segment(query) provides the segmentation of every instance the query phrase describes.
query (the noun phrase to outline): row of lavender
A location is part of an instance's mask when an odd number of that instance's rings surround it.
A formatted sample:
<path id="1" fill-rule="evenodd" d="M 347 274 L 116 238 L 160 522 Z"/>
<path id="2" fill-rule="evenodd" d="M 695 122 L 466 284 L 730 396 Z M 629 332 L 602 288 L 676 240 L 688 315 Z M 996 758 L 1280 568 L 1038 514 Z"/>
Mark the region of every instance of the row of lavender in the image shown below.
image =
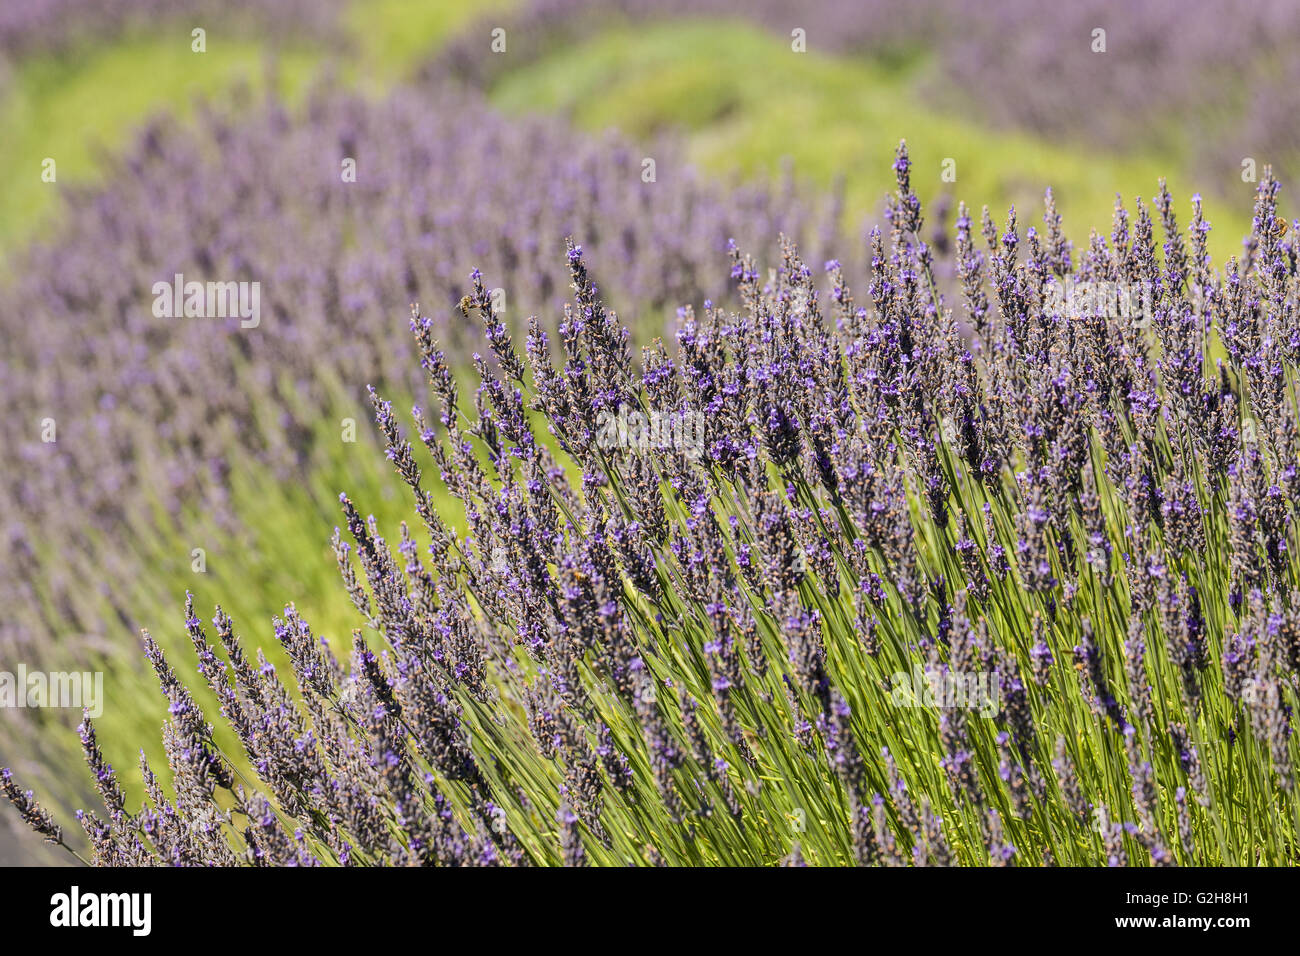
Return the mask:
<path id="1" fill-rule="evenodd" d="M 753 20 L 788 38 L 795 27 L 805 30 L 808 50 L 898 58 L 932 58 L 935 64 L 925 92 L 932 105 L 970 113 L 1002 126 L 1096 146 L 1142 151 L 1153 139 L 1197 157 L 1205 171 L 1236 167 L 1244 156 L 1271 163 L 1285 181 L 1300 171 L 1300 128 L 1292 120 L 1300 108 L 1300 7 L 1288 0 L 1145 0 L 1141 4 L 1099 0 L 1046 5 L 1038 0 L 816 0 L 795 6 L 776 0 L 736 3 L 732 0 L 532 0 L 513 14 L 491 14 L 464 32 L 425 71 L 430 78 L 463 77 L 486 89 L 497 74 L 615 25 L 690 16 Z M 483 57 L 490 29 L 503 26 L 509 38 L 508 56 Z"/>
<path id="2" fill-rule="evenodd" d="M 1300 681 L 1300 443 L 1295 375 L 1300 368 L 1300 254 L 1277 210 L 1277 182 L 1264 172 L 1245 258 L 1212 269 L 1199 199 L 1184 230 L 1165 189 L 1075 251 L 1049 201 L 1043 229 L 960 214 L 953 239 L 961 300 L 951 309 L 939 294 L 903 147 L 886 232 L 871 234 L 872 277 L 858 299 L 834 260 L 820 279 L 787 242 L 773 271 L 733 250 L 739 309 L 683 310 L 673 350 L 652 343 L 634 370 L 626 327 L 604 306 L 581 248 L 568 249 L 572 292 L 554 340 L 534 321 L 518 348 L 477 272 L 461 311 L 480 325 L 496 362 L 475 361 L 481 383 L 466 403 L 432 321 L 416 311 L 411 323 L 432 404 L 413 409 L 413 443 L 387 400 L 370 393 L 389 459 L 416 506 L 390 543 L 344 494 L 334 547 L 359 626 L 346 664 L 290 605 L 273 627 L 295 673 L 286 683 L 218 608 L 211 634 L 188 603 L 185 624 L 203 677 L 242 746 L 223 754 L 200 707 L 152 638 L 144 646 L 170 705 L 164 738 L 176 799 L 144 764 L 148 801 L 131 808 L 87 718 L 81 737 L 105 810 L 80 817 L 98 864 L 863 864 L 1295 864 L 1300 861 L 1300 807 L 1292 717 Z M 703 420 L 698 442 L 647 449 L 606 424 L 630 406 L 640 414 Z M 1085 284 L 1141 290 L 1141 311 L 1123 315 L 1058 297 Z M 59 825 L 6 774 L 3 789 L 36 831 L 64 843 Z M 470 533 L 454 535 L 432 505 L 441 486 L 464 502 Z"/>
<path id="3" fill-rule="evenodd" d="M 1291 119 L 1300 107 L 1300 8 L 1287 0 L 1152 0 L 1139 4 L 1097 0 L 1054 6 L 1031 0 L 922 0 L 819 0 L 793 8 L 780 0 L 759 0 L 741 5 L 727 0 L 532 0 L 517 11 L 492 13 L 465 31 L 426 71 L 487 86 L 494 75 L 614 24 L 692 16 L 752 19 L 786 36 L 796 26 L 806 31 L 811 49 L 902 58 L 918 55 L 934 58 L 937 69 L 927 92 L 934 103 L 969 110 L 1001 125 L 1112 147 L 1142 148 L 1155 132 L 1204 157 L 1207 169 L 1235 165 L 1244 155 L 1273 163 L 1281 175 L 1294 173 L 1300 135 Z M 339 38 L 339 0 L 240 0 L 233 2 L 150 0 L 37 0 L 0 7 L 0 54 L 11 58 L 103 40 L 128 27 L 183 15 L 228 23 L 241 18 L 287 36 L 307 30 L 318 36 Z M 484 56 L 491 28 L 506 27 L 509 56 Z M 1104 52 L 1097 50 L 1098 29 L 1105 31 Z"/>
<path id="4" fill-rule="evenodd" d="M 98 188 L 73 192 L 57 234 L 21 254 L 0 308 L 6 346 L 0 369 L 0 438 L 11 451 L 0 473 L 0 602 L 9 610 L 0 626 L 0 652 L 34 664 L 51 655 L 72 666 L 80 648 L 51 646 L 47 635 L 80 633 L 87 644 L 112 647 L 117 618 L 136 620 L 117 595 L 140 571 L 128 545 L 158 522 L 200 512 L 232 527 L 227 493 L 231 470 L 253 464 L 291 482 L 312 457 L 312 435 L 340 402 L 358 410 L 364 401 L 356 383 L 371 381 L 406 393 L 418 386 L 413 350 L 402 330 L 410 302 L 421 301 L 467 372 L 472 351 L 453 312 L 466 271 L 479 262 L 497 277 L 511 322 L 556 304 L 566 280 L 553 264 L 567 234 L 583 235 L 602 256 L 640 329 L 660 332 L 678 302 L 727 291 L 717 272 L 730 234 L 766 243 L 781 230 L 806 235 L 810 206 L 795 192 L 712 188 L 675 162 L 671 143 L 647 149 L 658 159 L 658 182 L 642 182 L 643 151 L 611 137 L 591 142 L 545 120 L 504 121 L 472 97 L 399 93 L 378 104 L 321 88 L 298 116 L 274 101 L 203 113 L 194 132 L 164 120 L 149 127 Z M 256 285 L 258 320 L 184 308 L 191 282 Z M 159 308 L 159 287 L 183 293 Z"/>
<path id="5" fill-rule="evenodd" d="M 337 35 L 337 16 L 343 0 L 19 0 L 0 6 L 0 57 L 18 58 L 75 49 L 80 45 L 104 43 L 127 31 L 155 26 L 161 22 L 175 21 L 190 26 L 203 26 L 205 22 L 229 24 L 245 21 L 248 25 L 273 30 L 281 39 L 311 31 L 317 35 Z"/>

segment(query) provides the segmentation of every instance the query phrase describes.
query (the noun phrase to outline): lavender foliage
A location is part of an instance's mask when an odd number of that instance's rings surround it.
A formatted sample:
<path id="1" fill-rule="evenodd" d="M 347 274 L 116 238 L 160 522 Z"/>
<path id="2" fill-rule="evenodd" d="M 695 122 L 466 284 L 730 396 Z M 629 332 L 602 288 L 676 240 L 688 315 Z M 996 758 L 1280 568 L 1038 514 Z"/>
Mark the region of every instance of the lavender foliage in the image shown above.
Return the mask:
<path id="1" fill-rule="evenodd" d="M 294 667 L 289 681 L 250 649 L 218 608 L 214 644 L 188 605 L 185 625 L 207 681 L 245 753 L 222 752 L 199 705 L 149 636 L 144 646 L 171 707 L 163 735 L 176 795 L 170 800 L 146 767 L 149 799 L 131 814 L 88 721 L 81 736 L 107 815 L 81 818 L 97 863 L 549 865 L 697 864 L 1295 864 L 1299 833 L 1292 720 L 1300 659 L 1300 541 L 1296 527 L 1298 223 L 1283 229 L 1271 170 L 1259 185 L 1248 255 L 1215 270 L 1204 256 L 1198 204 L 1185 231 L 1164 188 L 1081 250 L 1067 244 L 1048 201 L 1044 231 L 983 212 L 980 244 L 963 209 L 953 247 L 964 260 L 960 302 L 942 298 L 902 146 L 885 230 L 869 235 L 870 280 L 856 296 L 837 261 L 815 271 L 788 240 L 770 270 L 736 246 L 730 252 L 734 305 L 682 309 L 674 347 L 648 345 L 639 368 L 627 358 L 629 334 L 592 278 L 592 254 L 568 245 L 569 295 L 553 338 L 532 324 L 523 351 L 489 318 L 474 396 L 463 396 L 429 317 L 414 309 L 410 325 L 433 402 L 415 415 L 417 447 L 378 390 L 371 399 L 397 478 L 414 496 L 415 517 L 390 540 L 343 494 L 335 550 L 358 616 L 353 640 L 320 644 L 292 606 L 274 628 Z M 703 440 L 651 446 L 607 428 L 605 414 L 626 404 L 660 414 L 706 412 Z M 427 502 L 438 483 L 464 504 L 466 532 L 456 534 Z M 38 831 L 55 826 L 5 774 L 5 791 Z M 473 272 L 462 309 L 490 313 L 485 276 Z M 1065 278 L 1107 295 L 1060 297 Z M 1120 306 L 1127 290 L 1143 291 L 1139 313 Z"/>
<path id="2" fill-rule="evenodd" d="M 781 230 L 803 236 L 816 206 L 796 191 L 708 186 L 688 168 L 665 166 L 662 184 L 641 182 L 641 151 L 613 135 L 592 140 L 544 118 L 506 122 L 474 96 L 398 92 L 378 104 L 322 85 L 295 111 L 275 100 L 204 110 L 194 131 L 171 119 L 153 122 L 107 174 L 107 185 L 72 192 L 57 234 L 14 257 L 14 279 L 0 303 L 6 346 L 0 362 L 0 437 L 12 453 L 0 470 L 0 602 L 13 611 L 0 622 L 0 652 L 38 664 L 50 651 L 45 635 L 81 633 L 81 645 L 58 648 L 63 664 L 112 643 L 113 618 L 135 622 L 126 594 L 140 567 L 113 544 L 198 512 L 225 529 L 235 528 L 229 496 L 235 468 L 250 462 L 284 482 L 309 470 L 321 438 L 313 429 L 325 409 L 365 417 L 364 381 L 412 395 L 422 381 L 416 344 L 393 320 L 416 301 L 459 367 L 469 367 L 484 312 L 459 309 L 465 274 L 480 264 L 506 296 L 504 314 L 491 322 L 491 342 L 509 328 L 522 343 L 530 311 L 552 314 L 568 282 L 556 253 L 567 234 L 585 235 L 611 278 L 608 289 L 633 304 L 625 314 L 645 338 L 663 331 L 677 302 L 726 294 L 725 243 L 734 234 L 765 244 Z M 257 282 L 261 291 L 259 325 L 246 329 L 238 318 L 156 316 L 154 283 L 170 284 L 179 273 L 186 281 Z M 345 158 L 357 160 L 354 183 L 341 175 Z M 58 439 L 45 441 L 47 419 Z"/>

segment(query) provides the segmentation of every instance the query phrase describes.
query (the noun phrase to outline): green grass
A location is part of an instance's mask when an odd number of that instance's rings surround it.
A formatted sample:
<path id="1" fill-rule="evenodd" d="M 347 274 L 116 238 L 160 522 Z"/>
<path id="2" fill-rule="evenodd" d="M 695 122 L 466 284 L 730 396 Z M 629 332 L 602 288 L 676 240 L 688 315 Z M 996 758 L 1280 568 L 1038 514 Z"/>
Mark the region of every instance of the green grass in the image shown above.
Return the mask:
<path id="1" fill-rule="evenodd" d="M 1116 189 L 1131 207 L 1133 196 L 1153 197 L 1158 177 L 1166 175 L 1184 224 L 1190 214 L 1190 194 L 1199 190 L 1206 194 L 1206 215 L 1216 227 L 1211 248 L 1217 259 L 1238 251 L 1240 238 L 1248 229 L 1254 184 L 1240 183 L 1235 206 L 1215 197 L 1211 185 L 1188 178 L 1186 158 L 1172 154 L 1115 155 L 1049 143 L 1027 135 L 991 130 L 961 117 L 937 111 L 922 103 L 917 91 L 928 64 L 916 57 L 886 66 L 860 59 L 793 53 L 785 40 L 743 23 L 691 22 L 611 31 L 507 74 L 493 89 L 493 102 L 510 113 L 539 110 L 562 113 L 589 130 L 615 127 L 639 139 L 670 130 L 685 132 L 688 159 L 709 172 L 771 178 L 779 176 L 783 159 L 791 158 L 796 175 L 826 187 L 843 174 L 846 193 L 845 227 L 855 231 L 894 185 L 888 173 L 894 148 L 905 137 L 914 162 L 913 186 L 927 205 L 945 190 L 975 207 L 987 202 L 1000 223 L 1014 202 L 1022 226 L 1041 223 L 1043 191 L 1051 185 L 1077 248 L 1086 242 L 1091 227 L 1108 234 Z M 956 182 L 943 183 L 940 174 L 945 158 L 956 160 Z M 659 156 L 656 169 L 661 182 L 672 175 L 672 158 Z"/>

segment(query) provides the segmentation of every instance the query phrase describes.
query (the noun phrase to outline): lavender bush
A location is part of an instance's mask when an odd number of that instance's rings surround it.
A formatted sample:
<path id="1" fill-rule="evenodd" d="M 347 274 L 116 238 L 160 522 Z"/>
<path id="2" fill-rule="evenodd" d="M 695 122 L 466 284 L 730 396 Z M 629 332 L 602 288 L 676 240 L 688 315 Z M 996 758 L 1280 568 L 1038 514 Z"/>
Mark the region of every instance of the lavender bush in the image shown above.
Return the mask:
<path id="1" fill-rule="evenodd" d="M 410 321 L 432 402 L 412 410 L 415 442 L 406 437 L 390 402 L 370 391 L 389 461 L 414 498 L 415 518 L 387 542 L 345 494 L 333 547 L 360 625 L 342 661 L 290 604 L 273 629 L 293 668 L 289 679 L 246 646 L 220 608 L 207 627 L 187 601 L 184 624 L 201 672 L 244 752 L 222 753 L 199 706 L 153 638 L 143 644 L 170 706 L 163 734 L 176 798 L 145 765 L 146 804 L 131 809 L 87 719 L 80 734 L 105 810 L 80 816 L 98 864 L 1014 864 L 1296 864 L 1300 829 L 1291 723 L 1300 664 L 1296 370 L 1300 260 L 1265 171 L 1245 256 L 1213 270 L 1198 198 L 1183 230 L 1166 189 L 1073 250 L 1049 199 L 1042 230 L 960 212 L 951 242 L 962 291 L 955 309 L 938 293 L 904 147 L 885 233 L 870 234 L 871 279 L 858 299 L 833 260 L 822 283 L 789 242 L 772 270 L 733 249 L 731 275 L 739 308 L 682 309 L 674 349 L 652 342 L 633 371 L 628 331 L 603 302 L 581 248 L 569 246 L 572 294 L 554 338 L 534 319 L 520 346 L 493 308 L 488 279 L 475 272 L 461 312 L 480 326 L 493 360 L 475 360 L 480 382 L 467 402 L 426 315 Z M 666 419 L 703 414 L 699 447 L 646 442 L 607 423 L 628 407 Z M 4 790 L 34 829 L 61 843 L 59 826 L 5 772 Z M 468 514 L 468 534 L 453 534 L 433 506 L 430 468 Z"/>
<path id="2" fill-rule="evenodd" d="M 350 383 L 371 381 L 408 394 L 420 386 L 414 348 L 390 320 L 419 300 L 464 370 L 473 348 L 456 307 L 464 276 L 475 262 L 492 271 L 514 317 L 551 309 L 563 297 L 564 273 L 554 254 L 569 233 L 592 237 L 645 339 L 663 330 L 677 302 L 727 292 L 721 266 L 729 234 L 765 243 L 782 230 L 804 235 L 816 207 L 799 192 L 709 186 L 672 160 L 672 144 L 656 145 L 661 182 L 641 182 L 642 150 L 613 136 L 590 141 L 549 120 L 504 121 L 473 97 L 399 92 L 377 104 L 321 86 L 300 112 L 274 101 L 203 112 L 196 131 L 164 119 L 150 125 L 97 189 L 72 192 L 57 234 L 14 258 L 12 281 L 0 303 L 5 339 L 0 437 L 14 455 L 0 470 L 0 603 L 12 610 L 0 624 L 0 654 L 32 663 L 80 661 L 90 649 L 112 649 L 119 622 L 136 623 L 129 596 L 145 565 L 123 542 L 151 542 L 170 525 L 189 527 L 197 514 L 235 531 L 230 498 L 232 472 L 253 465 L 283 482 L 294 481 L 315 459 L 323 420 L 337 443 L 339 417 L 364 411 L 364 395 Z M 255 329 L 234 318 L 158 318 L 152 286 L 178 274 L 192 280 L 259 282 L 261 318 Z M 356 159 L 356 182 L 343 182 L 341 163 Z M 44 420 L 53 421 L 58 441 L 44 442 Z"/>

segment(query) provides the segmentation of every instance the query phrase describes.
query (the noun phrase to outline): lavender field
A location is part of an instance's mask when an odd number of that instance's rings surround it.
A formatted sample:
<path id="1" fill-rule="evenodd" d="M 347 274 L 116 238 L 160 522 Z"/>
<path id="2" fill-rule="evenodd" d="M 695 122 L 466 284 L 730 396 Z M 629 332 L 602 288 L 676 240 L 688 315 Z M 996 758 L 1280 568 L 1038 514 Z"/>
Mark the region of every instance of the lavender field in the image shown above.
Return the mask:
<path id="1" fill-rule="evenodd" d="M 0 123 L 13 145 L 0 160 L 0 304 L 4 462 L 0 467 L 0 863 L 107 867 L 168 865 L 1292 867 L 1300 862 L 1294 710 L 1300 691 L 1300 226 L 1293 199 L 1300 166 L 1300 12 L 1290 3 L 1081 3 L 1059 10 L 1021 0 L 782 4 L 611 0 L 420 4 L 408 0 L 180 3 L 42 0 L 0 12 Z"/>

